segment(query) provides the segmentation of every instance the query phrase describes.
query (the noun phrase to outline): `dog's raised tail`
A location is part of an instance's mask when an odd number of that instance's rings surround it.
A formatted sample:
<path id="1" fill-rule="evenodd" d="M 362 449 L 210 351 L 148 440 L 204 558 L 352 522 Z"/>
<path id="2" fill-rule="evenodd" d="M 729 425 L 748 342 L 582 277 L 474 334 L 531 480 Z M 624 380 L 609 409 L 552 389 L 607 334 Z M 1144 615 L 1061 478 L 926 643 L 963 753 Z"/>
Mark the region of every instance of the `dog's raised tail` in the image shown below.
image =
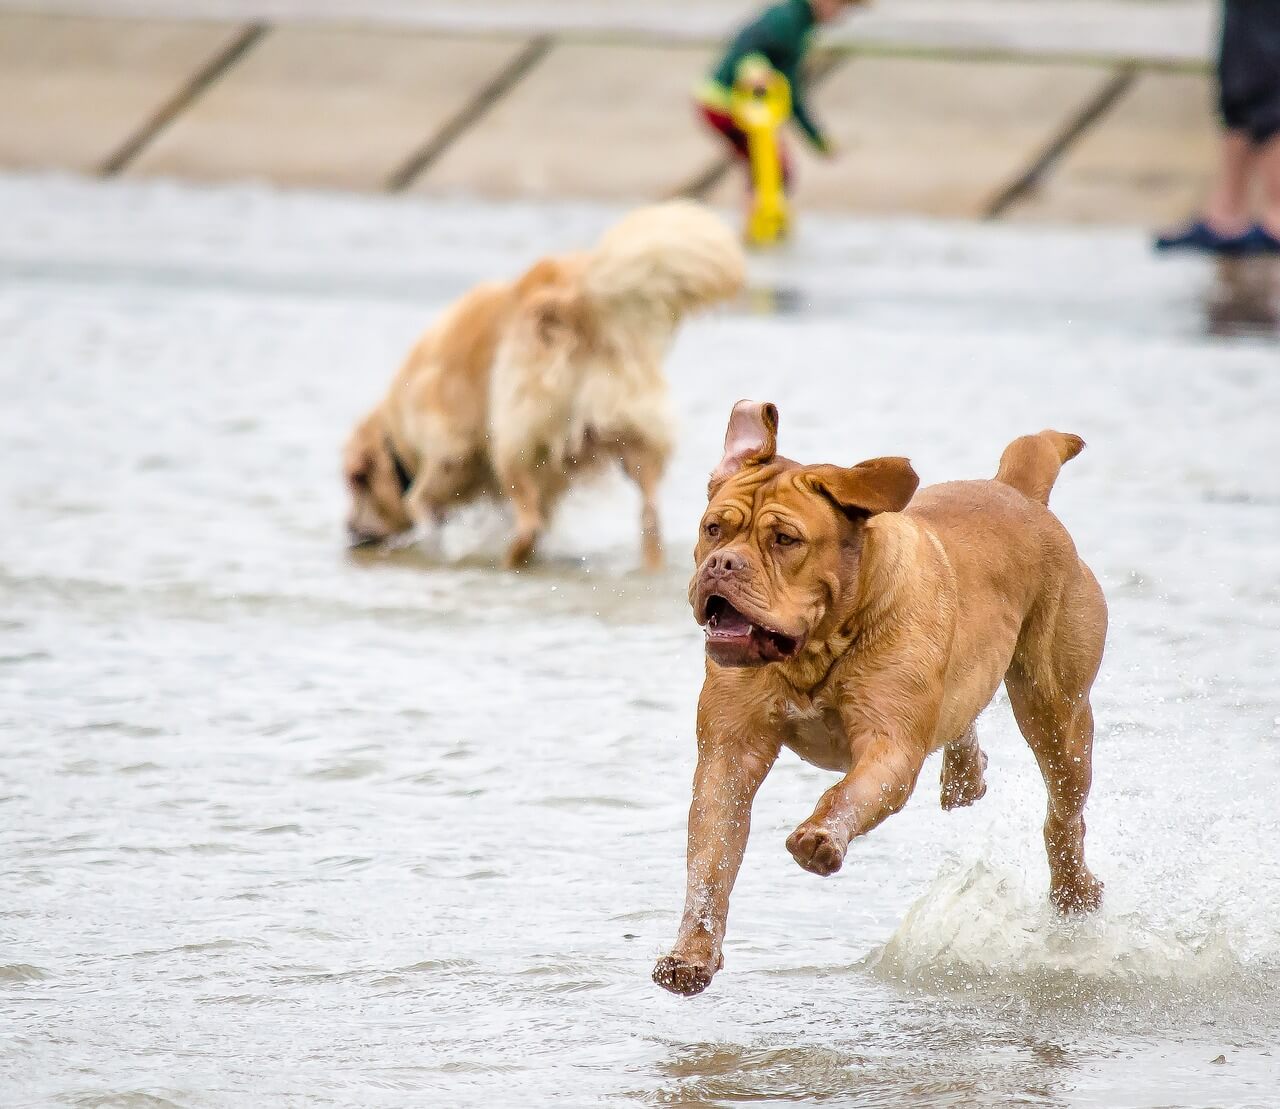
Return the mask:
<path id="1" fill-rule="evenodd" d="M 605 233 L 591 255 L 583 278 L 585 293 L 598 304 L 622 308 L 631 303 L 644 308 L 661 307 L 677 319 L 686 312 L 734 297 L 744 285 L 746 265 L 744 252 L 733 232 L 717 214 L 695 201 L 675 200 L 636 209 Z"/>
<path id="2" fill-rule="evenodd" d="M 1037 434 L 1020 437 L 1008 445 L 1002 455 L 995 479 L 1010 486 L 1030 498 L 1047 505 L 1050 494 L 1063 464 L 1078 455 L 1085 445 L 1084 440 L 1077 435 L 1051 430 L 1044 430 Z"/>

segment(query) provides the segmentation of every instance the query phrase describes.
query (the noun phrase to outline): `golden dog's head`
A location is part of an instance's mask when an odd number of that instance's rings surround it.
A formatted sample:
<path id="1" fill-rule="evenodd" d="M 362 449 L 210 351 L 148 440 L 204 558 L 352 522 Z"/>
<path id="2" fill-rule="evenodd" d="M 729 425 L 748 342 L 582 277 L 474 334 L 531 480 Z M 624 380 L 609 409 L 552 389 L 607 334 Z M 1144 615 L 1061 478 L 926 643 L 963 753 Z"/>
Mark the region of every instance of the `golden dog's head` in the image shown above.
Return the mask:
<path id="1" fill-rule="evenodd" d="M 705 628 L 707 655 L 720 666 L 745 667 L 792 660 L 810 644 L 820 644 L 836 632 L 856 599 L 866 524 L 875 515 L 904 509 L 918 486 L 919 478 L 906 458 L 878 458 L 847 468 L 830 465 L 803 466 L 776 455 L 778 412 L 773 404 L 741 401 L 733 408 L 726 435 L 724 456 L 710 479 L 708 504 L 695 553 L 696 571 L 690 585 L 690 600 L 699 624 Z"/>
<path id="2" fill-rule="evenodd" d="M 347 518 L 348 537 L 352 546 L 364 546 L 380 542 L 411 529 L 412 521 L 405 507 L 404 499 L 409 477 L 397 455 L 378 413 L 373 413 L 359 424 L 348 441 L 343 454 L 343 469 L 350 502 Z"/>

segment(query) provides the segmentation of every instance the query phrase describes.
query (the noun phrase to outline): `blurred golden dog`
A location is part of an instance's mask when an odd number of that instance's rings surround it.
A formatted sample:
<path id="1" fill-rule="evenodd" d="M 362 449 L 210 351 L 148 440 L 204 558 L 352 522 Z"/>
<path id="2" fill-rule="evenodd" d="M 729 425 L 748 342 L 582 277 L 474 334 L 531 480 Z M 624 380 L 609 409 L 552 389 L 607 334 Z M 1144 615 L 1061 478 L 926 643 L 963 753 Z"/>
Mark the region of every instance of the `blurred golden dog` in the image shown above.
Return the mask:
<path id="1" fill-rule="evenodd" d="M 644 565 L 655 569 L 662 561 L 656 493 L 673 444 L 662 360 L 684 315 L 736 295 L 744 280 L 745 259 L 735 237 L 717 216 L 692 202 L 674 201 L 637 210 L 609 230 L 592 251 L 541 260 L 515 282 L 480 285 L 448 309 L 414 347 L 382 402 L 359 424 L 344 450 L 344 472 L 350 495 L 348 529 L 353 545 L 375 543 L 424 525 L 442 523 L 452 508 L 482 497 L 508 497 L 514 510 L 515 533 L 505 556 L 510 568 L 528 560 L 551 510 L 572 482 L 616 459 L 641 492 Z"/>

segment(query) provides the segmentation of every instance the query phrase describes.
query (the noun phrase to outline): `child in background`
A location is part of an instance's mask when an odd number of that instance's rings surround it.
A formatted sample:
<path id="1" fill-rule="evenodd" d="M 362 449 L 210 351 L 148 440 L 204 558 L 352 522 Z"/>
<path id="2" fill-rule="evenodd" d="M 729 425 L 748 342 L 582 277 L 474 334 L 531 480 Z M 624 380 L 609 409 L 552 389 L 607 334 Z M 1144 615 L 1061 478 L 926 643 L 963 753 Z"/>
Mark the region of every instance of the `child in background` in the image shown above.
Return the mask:
<path id="1" fill-rule="evenodd" d="M 1280 254 L 1280 0 L 1225 0 L 1218 74 L 1220 88 L 1219 105 L 1226 132 L 1222 142 L 1218 178 L 1202 214 L 1182 229 L 1159 236 L 1155 242 L 1156 250 L 1195 250 L 1228 255 L 1255 254 Z M 1261 217 L 1254 222 L 1253 193 L 1256 188 L 1261 194 Z"/>
<path id="2" fill-rule="evenodd" d="M 696 96 L 702 119 L 729 143 L 735 156 L 746 165 L 750 176 L 748 138 L 732 117 L 732 94 L 734 85 L 746 74 L 763 63 L 784 77 L 790 85 L 792 117 L 818 153 L 830 156 L 833 151 L 829 140 L 810 114 L 805 97 L 802 68 L 816 25 L 835 21 L 845 8 L 855 6 L 866 0 L 784 0 L 771 7 L 736 35 L 716 69 L 697 89 Z M 789 189 L 792 179 L 791 165 L 781 144 L 779 150 L 784 187 Z"/>

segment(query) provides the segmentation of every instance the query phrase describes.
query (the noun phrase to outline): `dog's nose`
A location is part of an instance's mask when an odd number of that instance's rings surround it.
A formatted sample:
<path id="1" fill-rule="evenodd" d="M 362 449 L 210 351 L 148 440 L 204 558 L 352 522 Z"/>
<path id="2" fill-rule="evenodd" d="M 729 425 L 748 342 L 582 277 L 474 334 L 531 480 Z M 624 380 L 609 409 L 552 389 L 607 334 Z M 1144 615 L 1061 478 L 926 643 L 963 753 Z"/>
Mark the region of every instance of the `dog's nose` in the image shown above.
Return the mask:
<path id="1" fill-rule="evenodd" d="M 718 576 L 723 576 L 742 571 L 746 564 L 742 556 L 729 551 L 721 551 L 713 554 L 709 557 L 706 569 L 708 573 Z"/>

